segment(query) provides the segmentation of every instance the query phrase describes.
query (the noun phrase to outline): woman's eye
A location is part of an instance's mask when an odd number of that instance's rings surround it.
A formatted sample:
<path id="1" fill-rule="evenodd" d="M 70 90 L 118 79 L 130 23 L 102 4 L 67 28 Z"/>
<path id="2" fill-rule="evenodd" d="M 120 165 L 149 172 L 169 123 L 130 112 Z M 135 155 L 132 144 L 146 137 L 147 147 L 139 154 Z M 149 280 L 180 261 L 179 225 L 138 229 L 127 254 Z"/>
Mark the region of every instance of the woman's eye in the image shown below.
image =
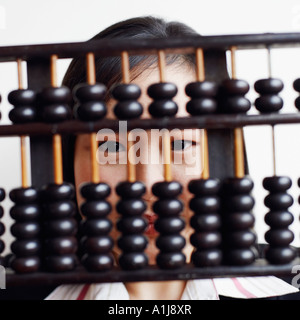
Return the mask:
<path id="1" fill-rule="evenodd" d="M 101 150 L 103 152 L 115 153 L 118 152 L 125 151 L 125 147 L 120 143 L 116 141 L 112 141 L 108 140 L 109 141 L 104 141 L 99 143 L 99 150 Z"/>
<path id="2" fill-rule="evenodd" d="M 173 151 L 177 151 L 184 150 L 195 144 L 193 141 L 189 140 L 173 140 L 171 144 L 171 148 Z"/>

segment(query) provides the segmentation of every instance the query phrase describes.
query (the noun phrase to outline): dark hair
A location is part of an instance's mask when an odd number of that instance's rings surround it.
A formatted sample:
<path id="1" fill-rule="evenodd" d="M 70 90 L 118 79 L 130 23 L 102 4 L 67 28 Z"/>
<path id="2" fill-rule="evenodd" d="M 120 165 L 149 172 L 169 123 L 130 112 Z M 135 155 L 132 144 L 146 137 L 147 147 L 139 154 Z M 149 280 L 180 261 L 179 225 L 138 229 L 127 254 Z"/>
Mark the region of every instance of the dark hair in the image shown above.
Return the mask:
<path id="1" fill-rule="evenodd" d="M 167 22 L 162 19 L 149 16 L 129 19 L 115 24 L 102 31 L 91 39 L 89 41 L 100 39 L 155 39 L 181 37 L 198 35 L 193 29 L 182 23 L 178 22 Z M 96 74 L 96 81 L 107 86 L 108 92 L 112 85 L 121 81 L 121 61 L 120 57 L 99 57 L 95 56 Z M 78 83 L 86 82 L 86 64 L 85 59 L 81 57 L 72 60 L 63 80 L 63 84 L 73 90 Z M 75 137 L 69 136 L 63 139 L 64 179 L 74 184 L 74 169 L 73 165 Z M 158 59 L 152 55 L 150 56 L 129 56 L 130 69 L 135 77 L 142 72 L 156 63 Z M 186 63 L 193 67 L 195 66 L 194 55 L 188 54 L 174 54 L 166 56 L 166 60 L 167 64 L 180 63 L 178 64 Z M 106 100 L 110 98 L 108 93 Z"/>

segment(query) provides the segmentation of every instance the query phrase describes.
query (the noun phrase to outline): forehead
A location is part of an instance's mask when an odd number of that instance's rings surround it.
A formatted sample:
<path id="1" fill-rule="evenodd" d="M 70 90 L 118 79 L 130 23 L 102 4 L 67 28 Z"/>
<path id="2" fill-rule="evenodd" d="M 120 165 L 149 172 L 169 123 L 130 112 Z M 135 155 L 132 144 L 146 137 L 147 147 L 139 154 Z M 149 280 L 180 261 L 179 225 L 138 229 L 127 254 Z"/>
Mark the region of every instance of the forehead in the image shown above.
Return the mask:
<path id="1" fill-rule="evenodd" d="M 185 93 L 185 86 L 190 82 L 195 81 L 195 72 L 192 68 L 185 64 L 181 65 L 167 66 L 165 72 L 165 81 L 174 83 L 178 87 L 178 92 L 173 100 L 177 103 L 178 107 L 178 111 L 177 116 L 180 117 L 188 116 L 186 109 L 186 104 L 189 98 Z M 138 76 L 132 82 L 140 87 L 142 92 L 139 102 L 143 105 L 144 109 L 143 114 L 141 118 L 150 118 L 151 116 L 148 112 L 148 107 L 153 100 L 147 95 L 147 89 L 151 84 L 160 82 L 160 77 L 158 68 L 154 67 L 156 68 L 151 68 L 144 71 Z M 113 112 L 113 108 L 116 102 L 116 101 L 112 99 L 107 103 L 108 111 L 107 118 L 116 118 Z"/>

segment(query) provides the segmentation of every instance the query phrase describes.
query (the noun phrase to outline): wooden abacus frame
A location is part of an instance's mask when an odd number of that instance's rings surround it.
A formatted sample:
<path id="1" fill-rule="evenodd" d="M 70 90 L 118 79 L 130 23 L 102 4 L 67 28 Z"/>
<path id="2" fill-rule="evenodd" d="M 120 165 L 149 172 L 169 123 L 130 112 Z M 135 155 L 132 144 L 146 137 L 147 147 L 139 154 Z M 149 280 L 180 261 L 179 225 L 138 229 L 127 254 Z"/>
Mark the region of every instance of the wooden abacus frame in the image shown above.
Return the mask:
<path id="1" fill-rule="evenodd" d="M 283 33 L 281 34 L 262 34 L 215 36 L 204 36 L 185 38 L 142 40 L 99 40 L 80 43 L 49 44 L 6 47 L 0 48 L 0 62 L 16 61 L 20 59 L 27 62 L 28 88 L 39 91 L 45 86 L 50 85 L 50 57 L 55 54 L 59 59 L 72 58 L 85 55 L 90 52 L 100 56 L 107 56 L 120 55 L 124 51 L 131 55 L 150 54 L 157 54 L 158 50 L 175 53 L 195 53 L 196 48 L 202 48 L 209 59 L 205 59 L 205 66 L 207 77 L 218 82 L 228 77 L 226 69 L 225 51 L 235 46 L 238 50 L 247 49 L 289 47 L 300 46 L 300 33 Z M 190 264 L 175 270 L 162 270 L 154 266 L 138 271 L 126 271 L 116 268 L 110 271 L 100 272 L 89 272 L 80 267 L 74 271 L 61 273 L 40 272 L 28 274 L 16 274 L 8 269 L 6 276 L 7 286 L 36 285 L 58 285 L 64 283 L 84 283 L 97 282 L 170 280 L 177 279 L 184 280 L 196 278 L 224 277 L 228 276 L 281 275 L 290 274 L 292 265 L 300 263 L 298 257 L 292 264 L 284 265 L 272 265 L 259 258 L 253 265 L 245 266 L 223 266 L 204 268 L 199 268 Z M 219 114 L 181 118 L 146 119 L 128 120 L 128 130 L 138 127 L 144 129 L 203 128 L 207 129 L 209 145 L 209 161 L 212 177 L 222 178 L 234 175 L 233 132 L 234 128 L 256 125 L 266 125 L 300 123 L 300 113 L 286 114 L 277 114 L 241 115 L 229 115 Z M 84 122 L 77 120 L 71 120 L 57 124 L 38 123 L 5 125 L 0 125 L 0 137 L 28 135 L 30 139 L 32 184 L 38 188 L 53 180 L 53 171 L 46 168 L 52 168 L 52 134 L 79 134 L 96 132 L 102 128 L 117 129 L 119 120 L 110 120 L 106 119 L 95 122 Z"/>

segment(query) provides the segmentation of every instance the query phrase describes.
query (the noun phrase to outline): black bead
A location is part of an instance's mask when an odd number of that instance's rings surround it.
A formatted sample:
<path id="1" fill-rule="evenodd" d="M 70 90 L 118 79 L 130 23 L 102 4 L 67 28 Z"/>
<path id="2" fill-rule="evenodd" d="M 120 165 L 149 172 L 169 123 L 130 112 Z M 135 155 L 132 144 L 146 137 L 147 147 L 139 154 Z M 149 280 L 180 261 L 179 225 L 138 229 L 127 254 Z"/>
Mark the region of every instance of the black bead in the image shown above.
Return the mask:
<path id="1" fill-rule="evenodd" d="M 23 240 L 15 241 L 11 244 L 11 248 L 12 252 L 18 256 L 18 257 L 37 256 L 40 254 L 42 246 L 40 241 L 36 239 L 29 239 L 27 240 Z"/>
<path id="2" fill-rule="evenodd" d="M 117 229 L 125 235 L 126 234 L 134 234 L 143 233 L 146 228 L 148 225 L 148 223 L 146 219 L 142 217 L 136 216 L 132 216 L 134 217 L 128 217 L 120 219 L 119 220 L 117 223 Z"/>
<path id="3" fill-rule="evenodd" d="M 120 197 L 125 198 L 129 198 L 133 199 L 134 198 L 138 198 L 142 196 L 146 192 L 146 188 L 144 184 L 144 183 L 137 181 L 133 182 L 125 181 L 124 182 L 120 182 L 116 187 L 116 192 Z"/>
<path id="4" fill-rule="evenodd" d="M 234 97 L 229 97 L 225 99 L 222 105 L 222 111 L 225 113 L 233 114 L 238 113 L 246 113 L 251 108 L 251 104 L 249 100 L 246 98 L 242 96 L 232 96 Z"/>
<path id="5" fill-rule="evenodd" d="M 81 225 L 83 234 L 87 235 L 88 236 L 94 236 L 107 235 L 111 230 L 113 226 L 111 221 L 107 219 L 103 218 L 98 218 L 96 219 L 88 219 L 84 221 L 83 220 Z"/>
<path id="6" fill-rule="evenodd" d="M 190 222 L 190 223 L 193 229 L 197 232 L 213 231 L 219 229 L 221 226 L 221 220 L 219 215 L 215 213 L 207 213 L 209 214 L 193 215 Z"/>
<path id="7" fill-rule="evenodd" d="M 245 211 L 247 212 L 231 212 L 222 223 L 224 229 L 229 230 L 227 231 L 234 230 L 245 230 L 254 227 L 255 219 L 253 214 L 249 212 Z"/>
<path id="8" fill-rule="evenodd" d="M 40 206 L 38 204 L 34 203 L 29 203 L 31 204 L 24 204 L 14 205 L 10 210 L 10 215 L 13 219 L 18 221 L 19 222 L 24 222 L 34 220 L 40 218 L 41 212 Z"/>
<path id="9" fill-rule="evenodd" d="M 293 83 L 293 86 L 294 90 L 300 93 L 300 78 L 296 79 Z"/>
<path id="10" fill-rule="evenodd" d="M 41 107 L 38 111 L 38 117 L 43 121 L 47 123 L 57 123 L 70 119 L 72 114 L 71 110 L 69 106 L 65 104 L 50 104 L 52 105 L 48 105 Z"/>
<path id="11" fill-rule="evenodd" d="M 74 202 L 70 200 L 62 200 L 60 201 L 50 202 L 44 207 L 44 211 L 43 213 L 44 217 L 49 218 L 64 218 L 73 216 L 76 212 L 76 206 Z"/>
<path id="12" fill-rule="evenodd" d="M 119 258 L 119 263 L 122 269 L 127 270 L 136 270 L 141 269 L 147 266 L 148 264 L 148 259 L 146 255 L 144 253 L 140 252 L 133 252 L 131 253 L 125 253 L 120 255 Z"/>
<path id="13" fill-rule="evenodd" d="M 293 198 L 288 194 L 284 192 L 277 192 L 279 193 L 272 194 L 272 193 L 267 195 L 265 198 L 264 203 L 266 206 L 272 210 L 284 210 L 290 207 L 293 203 Z"/>
<path id="14" fill-rule="evenodd" d="M 194 264 L 199 267 L 204 267 L 217 266 L 221 264 L 222 260 L 222 251 L 219 249 L 211 249 L 207 250 L 197 250 L 193 252 L 191 258 Z"/>
<path id="15" fill-rule="evenodd" d="M 152 187 L 152 192 L 153 194 L 161 199 L 168 199 L 174 198 L 181 194 L 182 192 L 182 186 L 179 182 L 175 181 L 167 182 L 169 181 L 165 181 L 161 182 L 158 182 L 153 184 Z"/>
<path id="16" fill-rule="evenodd" d="M 185 90 L 186 94 L 192 98 L 212 97 L 216 96 L 218 87 L 216 83 L 211 81 L 204 81 L 200 82 L 193 82 L 188 84 L 185 88 Z"/>
<path id="17" fill-rule="evenodd" d="M 287 247 L 268 247 L 266 250 L 265 254 L 266 258 L 270 263 L 275 264 L 286 264 L 291 262 L 296 256 L 296 251 L 293 249 L 295 248 Z"/>
<path id="18" fill-rule="evenodd" d="M 127 101 L 122 101 L 117 103 L 114 108 L 114 113 L 118 119 L 123 120 L 128 120 L 137 118 L 141 116 L 143 112 L 143 107 L 138 101 L 134 100 L 125 100 Z"/>
<path id="19" fill-rule="evenodd" d="M 152 102 L 149 107 L 149 112 L 154 118 L 167 117 L 171 117 L 175 116 L 178 110 L 178 107 L 176 103 L 172 100 L 157 100 L 153 102 Z"/>
<path id="20" fill-rule="evenodd" d="M 17 204 L 24 204 L 36 202 L 38 199 L 38 194 L 37 190 L 31 187 L 27 188 L 17 188 L 10 191 L 9 196 L 11 200 L 12 201 Z"/>
<path id="21" fill-rule="evenodd" d="M 223 236 L 226 246 L 237 248 L 248 248 L 255 244 L 256 239 L 256 235 L 251 231 L 249 230 L 246 230 L 242 231 L 236 231 L 229 233 L 228 232 L 224 238 Z"/>
<path id="22" fill-rule="evenodd" d="M 4 241 L 0 239 L 0 254 L 4 251 L 5 247 L 5 245 Z M 0 261 L 0 265 L 4 266 L 4 261 L 2 261 L 2 258 Z M 0 257 L 0 259 L 1 258 L 3 257 Z"/>
<path id="23" fill-rule="evenodd" d="M 40 224 L 37 222 L 32 221 L 30 222 L 16 222 L 13 224 L 12 225 L 10 229 L 11 230 L 11 234 L 17 238 L 18 239 L 30 239 L 38 237 L 40 233 Z"/>
<path id="24" fill-rule="evenodd" d="M 175 217 L 171 217 L 161 218 L 157 219 L 154 224 L 156 230 L 160 233 L 166 235 L 171 234 L 175 234 L 180 232 L 184 229 L 185 225 L 185 221 L 180 217 L 176 217 L 175 215 Z"/>
<path id="25" fill-rule="evenodd" d="M 274 78 L 268 78 L 266 79 L 261 79 L 255 82 L 254 87 L 255 91 L 263 95 L 272 94 L 276 94 L 283 90 L 284 85 L 282 81 L 280 79 Z"/>
<path id="26" fill-rule="evenodd" d="M 189 208 L 195 212 L 195 214 L 208 213 L 213 213 L 219 210 L 220 206 L 220 201 L 218 196 L 214 196 L 210 196 L 196 197 L 191 199 L 189 203 Z"/>
<path id="27" fill-rule="evenodd" d="M 39 93 L 38 98 L 42 104 L 48 105 L 55 104 L 59 104 L 70 103 L 72 100 L 72 95 L 70 89 L 64 86 L 60 86 L 62 87 L 46 87 Z"/>
<path id="28" fill-rule="evenodd" d="M 112 207 L 110 203 L 104 200 L 97 200 L 93 201 L 87 201 L 82 204 L 80 208 L 81 211 L 83 215 L 89 218 L 93 218 L 104 217 L 108 215 L 111 211 Z"/>
<path id="29" fill-rule="evenodd" d="M 194 116 L 199 115 L 205 115 L 215 113 L 217 110 L 217 104 L 216 100 L 209 98 L 194 98 L 187 103 L 186 108 L 188 113 Z"/>
<path id="30" fill-rule="evenodd" d="M 179 234 L 173 234 L 169 235 L 160 235 L 156 240 L 156 245 L 158 249 L 165 253 L 168 252 L 178 252 L 183 249 L 186 243 L 186 241 L 184 237 L 183 237 Z"/>
<path id="31" fill-rule="evenodd" d="M 207 232 L 195 233 L 191 235 L 190 240 L 192 245 L 199 249 L 202 249 L 215 248 L 220 245 L 221 241 L 221 236 L 220 232 L 216 231 L 217 232 Z"/>
<path id="32" fill-rule="evenodd" d="M 141 199 L 123 199 L 118 202 L 116 206 L 118 212 L 123 215 L 139 215 L 143 213 L 147 208 L 146 202 Z"/>
<path id="33" fill-rule="evenodd" d="M 241 212 L 246 211 L 250 211 L 253 209 L 255 202 L 253 197 L 247 194 L 243 194 L 241 195 L 232 196 L 229 198 L 224 198 L 223 201 L 223 209 L 232 212 L 240 211 Z"/>
<path id="34" fill-rule="evenodd" d="M 164 217 L 177 215 L 182 211 L 184 206 L 183 205 L 182 201 L 178 199 L 161 199 L 163 200 L 158 200 L 154 202 L 153 207 L 153 211 L 159 215 L 164 216 Z"/>
<path id="35" fill-rule="evenodd" d="M 76 255 L 72 254 L 68 254 L 70 255 L 50 255 L 45 257 L 45 265 L 47 269 L 47 270 L 52 271 L 59 272 L 63 272 L 70 271 L 74 269 L 77 263 Z"/>
<path id="36" fill-rule="evenodd" d="M 263 95 L 257 98 L 254 103 L 257 110 L 263 113 L 278 112 L 283 106 L 283 99 L 277 95 L 273 94 L 269 94 L 267 95 Z"/>
<path id="37" fill-rule="evenodd" d="M 294 220 L 294 216 L 288 211 L 284 210 L 282 211 L 271 211 L 266 214 L 264 219 L 266 223 L 267 224 L 271 227 L 276 228 L 285 228 L 292 224 Z"/>
<path id="38" fill-rule="evenodd" d="M 4 189 L 2 188 L 0 188 L 0 202 L 2 202 L 5 198 L 6 197 L 6 193 Z"/>
<path id="39" fill-rule="evenodd" d="M 201 179 L 191 180 L 188 185 L 188 190 L 193 194 L 201 196 L 210 195 L 216 195 L 218 192 L 220 188 L 220 181 L 217 179 L 208 178 L 210 179 Z"/>
<path id="40" fill-rule="evenodd" d="M 65 182 L 61 184 L 51 183 L 46 185 L 41 188 L 41 193 L 42 199 L 46 200 L 48 202 L 58 200 L 62 200 L 74 198 L 75 192 L 74 186 L 69 183 Z"/>
<path id="41" fill-rule="evenodd" d="M 0 223 L 0 236 L 2 236 L 5 232 L 5 226 L 1 221 Z"/>
<path id="42" fill-rule="evenodd" d="M 277 246 L 282 246 L 280 247 L 288 246 L 294 239 L 294 235 L 292 231 L 286 228 L 282 228 L 284 229 L 272 229 L 268 230 L 265 234 L 265 239 L 270 245 Z"/>
<path id="43" fill-rule="evenodd" d="M 98 83 L 92 85 L 85 83 L 81 83 L 76 86 L 75 87 L 73 91 L 76 98 L 82 103 L 92 101 L 102 101 L 105 99 L 106 91 L 106 86 L 102 84 Z"/>
<path id="44" fill-rule="evenodd" d="M 141 90 L 139 86 L 135 84 L 131 83 L 129 84 L 119 84 L 113 87 L 111 91 L 112 94 L 115 99 L 121 101 L 132 100 L 136 100 L 140 97 L 141 93 Z"/>
<path id="45" fill-rule="evenodd" d="M 119 248 L 123 251 L 127 253 L 130 252 L 140 252 L 144 251 L 147 246 L 148 242 L 146 237 L 144 235 L 138 234 L 134 234 L 132 235 L 123 235 L 118 239 L 117 243 Z"/>
<path id="46" fill-rule="evenodd" d="M 77 223 L 75 219 L 71 218 L 63 218 L 61 219 L 56 219 L 45 221 L 44 224 L 43 233 L 45 236 L 54 237 L 68 236 L 75 235 L 77 231 Z"/>
<path id="47" fill-rule="evenodd" d="M 36 96 L 37 96 L 36 92 L 30 89 L 20 89 L 9 92 L 8 97 L 7 97 L 10 104 L 14 105 L 15 107 L 28 106 L 33 105 L 36 101 Z"/>
<path id="48" fill-rule="evenodd" d="M 105 198 L 109 196 L 111 192 L 111 189 L 109 185 L 105 183 L 87 183 L 81 187 L 80 192 L 83 197 L 88 200 L 100 200 Z"/>
<path id="49" fill-rule="evenodd" d="M 94 121 L 104 118 L 107 113 L 107 109 L 105 103 L 100 101 L 88 101 L 90 102 L 86 102 L 83 104 L 79 104 L 75 105 L 73 112 L 75 116 L 76 117 L 83 121 Z"/>
<path id="50" fill-rule="evenodd" d="M 250 88 L 249 84 L 245 81 L 240 79 L 225 79 L 221 84 L 221 91 L 223 94 L 223 92 L 227 94 L 225 95 L 244 95 L 248 92 Z"/>
<path id="51" fill-rule="evenodd" d="M 62 255 L 71 254 L 76 252 L 77 248 L 77 241 L 75 237 L 69 236 L 65 236 L 63 237 L 51 238 L 45 239 L 44 244 L 44 249 L 47 253 L 48 254 L 53 255 L 51 254 Z"/>
<path id="52" fill-rule="evenodd" d="M 2 218 L 4 214 L 4 210 L 2 206 L 0 206 L 0 220 Z"/>
<path id="53" fill-rule="evenodd" d="M 222 193 L 227 195 L 231 195 L 244 194 L 248 193 L 252 190 L 254 185 L 252 180 L 251 179 L 247 177 L 242 177 L 244 178 L 228 178 L 223 181 L 222 189 Z"/>
<path id="54" fill-rule="evenodd" d="M 240 266 L 252 264 L 255 260 L 255 254 L 253 250 L 249 249 L 243 249 L 245 248 L 241 249 L 236 249 L 225 252 L 224 257 L 224 262 L 225 264 L 236 265 L 240 265 Z"/>
<path id="55" fill-rule="evenodd" d="M 155 100 L 172 99 L 177 93 L 177 88 L 175 84 L 173 83 L 167 82 L 163 82 L 161 83 L 157 83 L 153 84 L 148 87 L 147 92 L 150 97 Z"/>
<path id="56" fill-rule="evenodd" d="M 292 186 L 292 182 L 290 178 L 286 176 L 270 176 L 272 177 L 267 177 L 263 179 L 263 187 L 267 190 L 271 192 L 283 192 L 290 188 Z"/>
<path id="57" fill-rule="evenodd" d="M 35 107 L 29 106 L 20 106 L 22 107 L 14 108 L 9 112 L 9 119 L 14 123 L 27 123 L 35 121 L 37 116 L 37 112 Z"/>
<path id="58" fill-rule="evenodd" d="M 83 238 L 82 244 L 85 252 L 91 254 L 103 254 L 107 253 L 113 248 L 114 244 L 114 242 L 111 237 L 106 235 L 105 235 L 100 236 L 88 237 Z"/>
<path id="59" fill-rule="evenodd" d="M 82 262 L 86 268 L 90 271 L 95 272 L 99 272 L 106 271 L 112 269 L 114 261 L 114 260 L 111 254 L 101 254 L 89 255 L 87 254 L 83 256 L 82 261 Z"/>
<path id="60" fill-rule="evenodd" d="M 37 272 L 40 268 L 40 261 L 39 257 L 35 256 L 30 256 L 32 257 L 21 257 L 19 258 L 17 257 L 13 259 L 12 258 L 11 267 L 15 272 L 20 273 L 30 273 Z"/>
<path id="61" fill-rule="evenodd" d="M 156 258 L 157 265 L 161 268 L 164 269 L 176 269 L 184 266 L 186 262 L 186 258 L 184 254 L 180 252 L 171 252 L 167 253 L 159 253 Z"/>

